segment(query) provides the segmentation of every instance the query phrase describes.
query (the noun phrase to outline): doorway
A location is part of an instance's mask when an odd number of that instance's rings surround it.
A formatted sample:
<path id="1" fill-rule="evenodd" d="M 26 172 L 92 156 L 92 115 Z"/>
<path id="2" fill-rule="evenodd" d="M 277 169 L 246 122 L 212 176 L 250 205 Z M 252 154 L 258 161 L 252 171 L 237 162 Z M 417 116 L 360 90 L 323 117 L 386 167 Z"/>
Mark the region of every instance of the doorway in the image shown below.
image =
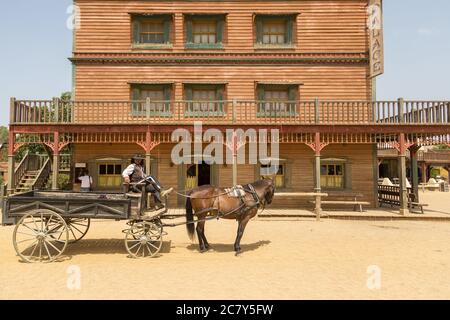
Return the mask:
<path id="1" fill-rule="evenodd" d="M 198 186 L 209 185 L 211 184 L 211 166 L 203 161 L 202 163 L 189 165 L 187 166 L 186 177 L 186 182 L 185 186 L 186 190 L 192 189 L 198 187 Z"/>

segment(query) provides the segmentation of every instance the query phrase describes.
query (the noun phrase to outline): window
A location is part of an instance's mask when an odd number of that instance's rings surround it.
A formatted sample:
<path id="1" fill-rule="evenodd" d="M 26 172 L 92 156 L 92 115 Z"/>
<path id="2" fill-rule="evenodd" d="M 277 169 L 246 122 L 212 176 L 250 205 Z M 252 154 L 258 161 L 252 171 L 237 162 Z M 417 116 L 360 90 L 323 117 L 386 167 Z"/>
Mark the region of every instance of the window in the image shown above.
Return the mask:
<path id="1" fill-rule="evenodd" d="M 218 42 L 216 42 L 217 36 L 217 31 L 216 22 L 214 21 L 194 21 L 193 24 L 193 43 L 198 44 L 214 44 Z"/>
<path id="2" fill-rule="evenodd" d="M 286 187 L 285 178 L 285 164 L 280 164 L 279 163 L 277 172 L 271 172 L 274 168 L 270 166 L 272 165 L 261 165 L 261 178 L 269 178 L 274 180 L 276 189 L 277 188 L 284 188 Z"/>
<path id="3" fill-rule="evenodd" d="M 321 164 L 321 187 L 331 189 L 345 189 L 345 168 L 344 163 L 331 163 L 329 164 Z"/>
<path id="4" fill-rule="evenodd" d="M 165 46 L 169 45 L 171 41 L 170 37 L 172 25 L 172 15 L 155 15 L 151 16 L 132 16 L 133 32 L 133 44 L 138 47 L 152 47 Z"/>
<path id="5" fill-rule="evenodd" d="M 258 15 L 255 17 L 256 31 L 256 44 L 262 46 L 292 46 L 294 37 L 293 35 L 295 30 L 294 25 L 296 17 L 295 15 L 282 16 L 272 15 Z"/>
<path id="6" fill-rule="evenodd" d="M 136 116 L 144 116 L 148 115 L 153 116 L 171 116 L 171 106 L 172 86 L 171 84 L 161 85 L 156 84 L 154 85 L 132 85 L 132 114 Z"/>
<path id="7" fill-rule="evenodd" d="M 116 187 L 121 186 L 122 182 L 122 174 L 123 168 L 121 164 L 105 163 L 101 163 L 103 164 L 99 164 L 98 184 L 100 188 Z"/>
<path id="8" fill-rule="evenodd" d="M 200 85 L 185 85 L 185 100 L 187 101 L 186 105 L 185 116 L 224 116 L 225 85 Z"/>
<path id="9" fill-rule="evenodd" d="M 259 84 L 257 86 L 257 95 L 256 99 L 258 102 L 258 116 L 265 116 L 274 117 L 278 116 L 283 117 L 295 116 L 296 114 L 297 101 L 299 100 L 298 93 L 299 89 L 298 85 L 281 85 Z"/>
<path id="10" fill-rule="evenodd" d="M 197 49 L 222 48 L 225 29 L 225 15 L 185 15 L 186 46 L 186 48 Z"/>
<path id="11" fill-rule="evenodd" d="M 263 23 L 263 39 L 262 43 L 265 44 L 285 44 L 286 42 L 286 22 L 282 20 L 275 20 L 273 21 L 268 21 L 265 23 Z"/>

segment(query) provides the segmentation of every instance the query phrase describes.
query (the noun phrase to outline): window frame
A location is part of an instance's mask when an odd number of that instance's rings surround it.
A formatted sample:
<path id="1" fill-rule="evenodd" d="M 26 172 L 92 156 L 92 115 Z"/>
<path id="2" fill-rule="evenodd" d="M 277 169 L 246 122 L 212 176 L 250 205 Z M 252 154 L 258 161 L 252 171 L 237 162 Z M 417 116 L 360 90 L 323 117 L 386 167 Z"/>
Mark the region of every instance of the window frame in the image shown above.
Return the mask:
<path id="1" fill-rule="evenodd" d="M 220 84 L 190 83 L 183 83 L 183 96 L 186 103 L 184 110 L 184 116 L 189 118 L 202 117 L 222 117 L 226 116 L 226 111 L 225 109 L 226 105 L 227 83 Z M 197 90 L 207 90 L 205 89 L 215 90 L 216 100 L 212 103 L 216 103 L 215 111 L 202 111 L 194 110 L 194 104 L 198 100 L 194 100 L 194 91 Z"/>
<path id="2" fill-rule="evenodd" d="M 225 38 L 227 34 L 227 14 L 184 14 L 184 41 L 185 49 L 224 49 L 225 44 L 226 42 Z M 216 25 L 216 43 L 194 43 L 194 21 L 200 21 L 214 21 Z"/>
<path id="3" fill-rule="evenodd" d="M 298 104 L 297 102 L 300 100 L 300 88 L 301 84 L 296 83 L 296 84 L 289 83 L 283 84 L 278 84 L 258 83 L 257 81 L 255 88 L 255 99 L 257 102 L 257 117 L 269 117 L 274 118 L 283 117 L 294 117 L 299 115 L 297 110 Z M 266 103 L 273 103 L 276 107 L 275 102 L 266 101 L 265 93 L 270 91 L 274 92 L 279 91 L 284 91 L 285 89 L 288 93 L 288 101 L 279 101 L 286 104 L 286 111 L 280 111 L 270 109 L 274 106 L 269 106 L 270 110 L 266 111 Z"/>
<path id="4" fill-rule="evenodd" d="M 253 24 L 254 28 L 254 48 L 257 49 L 295 49 L 297 42 L 297 13 L 290 14 L 254 14 L 254 20 Z M 263 42 L 264 34 L 264 21 L 275 21 L 277 20 L 281 20 L 285 21 L 286 27 L 285 39 L 285 43 L 281 44 L 266 44 Z"/>
<path id="5" fill-rule="evenodd" d="M 131 109 L 132 116 L 137 117 L 143 117 L 147 116 L 154 117 L 172 117 L 172 109 L 174 89 L 173 84 L 169 83 L 161 84 L 156 83 L 154 84 L 130 84 Z M 142 98 L 142 91 L 158 91 L 161 89 L 165 98 L 162 103 L 163 105 L 164 111 L 146 110 L 145 102 Z M 150 100 L 150 107 L 152 102 Z M 141 104 L 139 109 L 139 103 Z"/>
<path id="6" fill-rule="evenodd" d="M 334 191 L 346 191 L 351 189 L 350 164 L 347 159 L 336 159 L 332 160 L 328 159 L 325 159 L 321 161 L 320 177 L 321 183 L 321 189 L 325 190 Z M 341 175 L 342 179 L 342 187 L 335 187 L 322 184 L 322 177 L 331 177 L 327 174 L 322 176 L 322 167 L 327 165 L 327 173 L 328 171 L 328 166 L 341 166 L 343 174 Z M 338 176 L 337 174 L 333 176 Z"/>
<path id="7" fill-rule="evenodd" d="M 174 30 L 174 19 L 173 14 L 131 14 L 131 40 L 133 49 L 169 49 L 173 48 Z M 143 23 L 147 22 L 156 21 L 154 20 L 162 21 L 163 26 L 164 42 L 162 43 L 145 43 L 140 41 L 142 33 L 141 31 Z"/>

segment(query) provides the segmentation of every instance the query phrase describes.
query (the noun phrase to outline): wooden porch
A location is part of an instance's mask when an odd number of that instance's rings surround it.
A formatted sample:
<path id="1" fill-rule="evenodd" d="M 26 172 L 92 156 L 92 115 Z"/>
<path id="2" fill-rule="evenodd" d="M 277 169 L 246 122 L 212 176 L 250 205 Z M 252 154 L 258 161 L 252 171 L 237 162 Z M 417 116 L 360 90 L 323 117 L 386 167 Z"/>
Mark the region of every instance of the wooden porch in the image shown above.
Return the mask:
<path id="1" fill-rule="evenodd" d="M 320 170 L 322 150 L 331 144 L 364 144 L 395 149 L 399 160 L 400 184 L 400 210 L 403 215 L 408 213 L 408 198 L 406 184 L 406 155 L 409 150 L 413 162 L 413 166 L 417 166 L 417 151 L 422 146 L 440 144 L 450 145 L 450 101 L 408 101 L 401 99 L 394 101 L 322 101 L 317 98 L 313 101 L 271 102 L 230 100 L 232 101 L 102 101 L 24 100 L 12 98 L 10 113 L 9 164 L 11 173 L 14 169 L 14 154 L 21 146 L 29 144 L 43 144 L 53 151 L 53 159 L 54 167 L 58 167 L 61 160 L 60 153 L 64 147 L 70 144 L 135 144 L 141 147 L 149 164 L 154 149 L 159 145 L 173 143 L 171 135 L 176 128 L 183 128 L 194 132 L 194 121 L 202 121 L 203 131 L 212 128 L 218 129 L 223 132 L 227 129 L 279 129 L 278 143 L 307 145 L 315 155 L 314 167 L 315 185 L 313 192 L 321 194 Z M 244 137 L 223 142 L 236 155 L 239 148 L 250 142 Z M 52 188 L 57 189 L 58 172 L 54 170 L 52 174 Z M 418 193 L 418 178 L 413 176 L 413 191 Z M 8 183 L 8 190 L 13 191 L 14 181 L 12 177 Z M 237 164 L 233 164 L 233 182 L 237 176 Z M 320 208 L 315 212 L 320 218 Z M 376 160 L 374 166 L 374 174 L 376 169 Z"/>

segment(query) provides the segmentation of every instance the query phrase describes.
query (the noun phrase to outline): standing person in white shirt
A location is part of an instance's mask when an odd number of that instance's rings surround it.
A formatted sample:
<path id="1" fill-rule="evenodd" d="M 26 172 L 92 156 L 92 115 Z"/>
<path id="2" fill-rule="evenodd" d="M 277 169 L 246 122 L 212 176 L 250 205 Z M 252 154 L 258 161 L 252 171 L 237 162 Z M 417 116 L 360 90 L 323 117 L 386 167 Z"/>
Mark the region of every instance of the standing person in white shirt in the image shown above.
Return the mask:
<path id="1" fill-rule="evenodd" d="M 91 176 L 89 174 L 88 170 L 83 170 L 81 176 L 77 179 L 81 181 L 81 192 L 86 193 L 90 192 L 92 188 L 93 180 Z"/>

